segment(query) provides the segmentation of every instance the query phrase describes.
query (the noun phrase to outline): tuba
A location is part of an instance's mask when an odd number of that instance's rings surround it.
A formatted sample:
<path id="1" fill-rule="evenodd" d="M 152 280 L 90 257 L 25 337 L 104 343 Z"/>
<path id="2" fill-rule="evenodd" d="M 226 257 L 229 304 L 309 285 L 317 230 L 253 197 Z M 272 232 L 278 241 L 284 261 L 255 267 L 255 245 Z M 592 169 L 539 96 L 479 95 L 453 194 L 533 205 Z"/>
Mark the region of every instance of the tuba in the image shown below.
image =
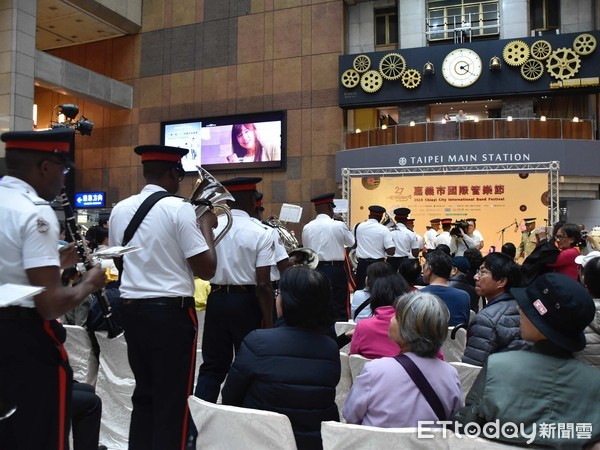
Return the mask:
<path id="1" fill-rule="evenodd" d="M 234 201 L 233 197 L 228 190 L 207 171 L 199 166 L 196 166 L 198 170 L 198 180 L 197 180 L 189 200 L 195 209 L 197 220 L 209 211 L 220 209 L 227 217 L 227 222 L 225 227 L 214 239 L 215 246 L 221 240 L 230 229 L 233 223 L 231 213 L 229 208 L 226 204 L 226 200 Z"/>
<path id="2" fill-rule="evenodd" d="M 270 226 L 276 229 L 284 246 L 290 257 L 294 257 L 296 264 L 305 265 L 313 269 L 314 269 L 318 266 L 319 260 L 318 254 L 312 249 L 301 247 L 293 233 L 289 232 L 281 221 L 276 218 L 271 218 L 265 222 Z"/>
<path id="3" fill-rule="evenodd" d="M 380 223 L 387 227 L 390 231 L 393 231 L 397 229 L 397 226 L 393 219 L 391 218 L 387 212 L 385 212 L 382 217 Z"/>

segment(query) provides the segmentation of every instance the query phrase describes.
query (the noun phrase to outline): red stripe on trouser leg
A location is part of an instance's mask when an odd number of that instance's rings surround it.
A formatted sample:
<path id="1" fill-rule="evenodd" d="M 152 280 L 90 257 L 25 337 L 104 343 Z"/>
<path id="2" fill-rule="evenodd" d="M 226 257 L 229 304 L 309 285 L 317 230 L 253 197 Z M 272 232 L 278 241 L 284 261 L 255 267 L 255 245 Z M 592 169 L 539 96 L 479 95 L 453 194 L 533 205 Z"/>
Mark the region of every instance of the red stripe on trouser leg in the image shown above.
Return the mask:
<path id="1" fill-rule="evenodd" d="M 187 399 L 192 393 L 193 385 L 195 377 L 196 352 L 197 348 L 198 330 L 198 323 L 195 308 L 189 306 L 188 312 L 196 330 L 195 337 L 193 341 L 191 363 L 189 372 L 185 411 L 183 423 L 181 446 L 181 450 L 185 450 L 188 430 L 189 412 L 189 408 L 187 404 Z"/>

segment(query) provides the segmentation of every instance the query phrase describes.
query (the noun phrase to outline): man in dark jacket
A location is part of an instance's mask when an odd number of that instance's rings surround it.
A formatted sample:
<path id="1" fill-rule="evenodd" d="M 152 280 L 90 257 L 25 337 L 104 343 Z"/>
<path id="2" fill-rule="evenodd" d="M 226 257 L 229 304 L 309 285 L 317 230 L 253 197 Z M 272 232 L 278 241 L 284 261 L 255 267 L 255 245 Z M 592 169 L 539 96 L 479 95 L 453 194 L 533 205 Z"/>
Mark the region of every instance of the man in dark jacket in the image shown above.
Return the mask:
<path id="1" fill-rule="evenodd" d="M 480 366 L 483 366 L 489 355 L 496 352 L 526 348 L 528 344 L 521 338 L 519 327 L 520 320 L 516 302 L 509 290 L 520 285 L 520 275 L 518 265 L 507 255 L 500 253 L 490 253 L 484 259 L 475 277 L 477 293 L 487 299 L 487 304 L 475 317 L 468 328 L 467 337 L 467 343 L 462 362 Z"/>
<path id="2" fill-rule="evenodd" d="M 452 258 L 453 267 L 448 285 L 455 288 L 462 290 L 468 293 L 470 298 L 470 309 L 475 312 L 479 311 L 480 296 L 477 292 L 473 284 L 469 283 L 467 275 L 471 267 L 468 259 L 463 256 L 456 256 Z"/>

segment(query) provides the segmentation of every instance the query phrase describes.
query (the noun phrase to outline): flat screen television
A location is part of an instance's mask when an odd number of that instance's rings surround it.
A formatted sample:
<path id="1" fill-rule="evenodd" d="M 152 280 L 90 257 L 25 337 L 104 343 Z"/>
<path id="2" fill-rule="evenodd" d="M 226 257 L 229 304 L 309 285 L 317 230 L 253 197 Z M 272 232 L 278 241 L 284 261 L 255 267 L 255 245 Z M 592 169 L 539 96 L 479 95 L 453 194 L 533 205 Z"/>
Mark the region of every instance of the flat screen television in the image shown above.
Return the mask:
<path id="1" fill-rule="evenodd" d="M 161 122 L 161 141 L 163 145 L 185 148 L 191 150 L 181 161 L 186 172 L 196 171 L 196 164 L 209 171 L 226 171 L 276 169 L 285 169 L 286 161 L 286 111 L 261 113 Z"/>

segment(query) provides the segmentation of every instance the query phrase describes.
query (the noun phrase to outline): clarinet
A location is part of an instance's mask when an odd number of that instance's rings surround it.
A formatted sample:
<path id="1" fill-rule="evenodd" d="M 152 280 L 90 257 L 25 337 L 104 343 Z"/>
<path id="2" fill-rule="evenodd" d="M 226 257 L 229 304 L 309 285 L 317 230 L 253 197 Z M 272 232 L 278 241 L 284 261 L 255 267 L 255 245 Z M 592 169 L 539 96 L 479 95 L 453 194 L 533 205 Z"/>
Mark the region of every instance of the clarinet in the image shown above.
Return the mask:
<path id="1" fill-rule="evenodd" d="M 86 242 L 81 235 L 80 228 L 75 219 L 73 210 L 65 190 L 63 187 L 60 196 L 60 200 L 65 216 L 65 228 L 67 232 L 76 244 L 77 250 L 86 270 L 90 270 L 94 265 L 89 249 Z M 106 295 L 105 288 L 100 288 L 102 289 L 94 293 L 99 303 L 108 328 L 108 338 L 112 339 L 120 336 L 124 333 L 120 326 L 117 325 L 112 316 L 110 303 Z"/>

